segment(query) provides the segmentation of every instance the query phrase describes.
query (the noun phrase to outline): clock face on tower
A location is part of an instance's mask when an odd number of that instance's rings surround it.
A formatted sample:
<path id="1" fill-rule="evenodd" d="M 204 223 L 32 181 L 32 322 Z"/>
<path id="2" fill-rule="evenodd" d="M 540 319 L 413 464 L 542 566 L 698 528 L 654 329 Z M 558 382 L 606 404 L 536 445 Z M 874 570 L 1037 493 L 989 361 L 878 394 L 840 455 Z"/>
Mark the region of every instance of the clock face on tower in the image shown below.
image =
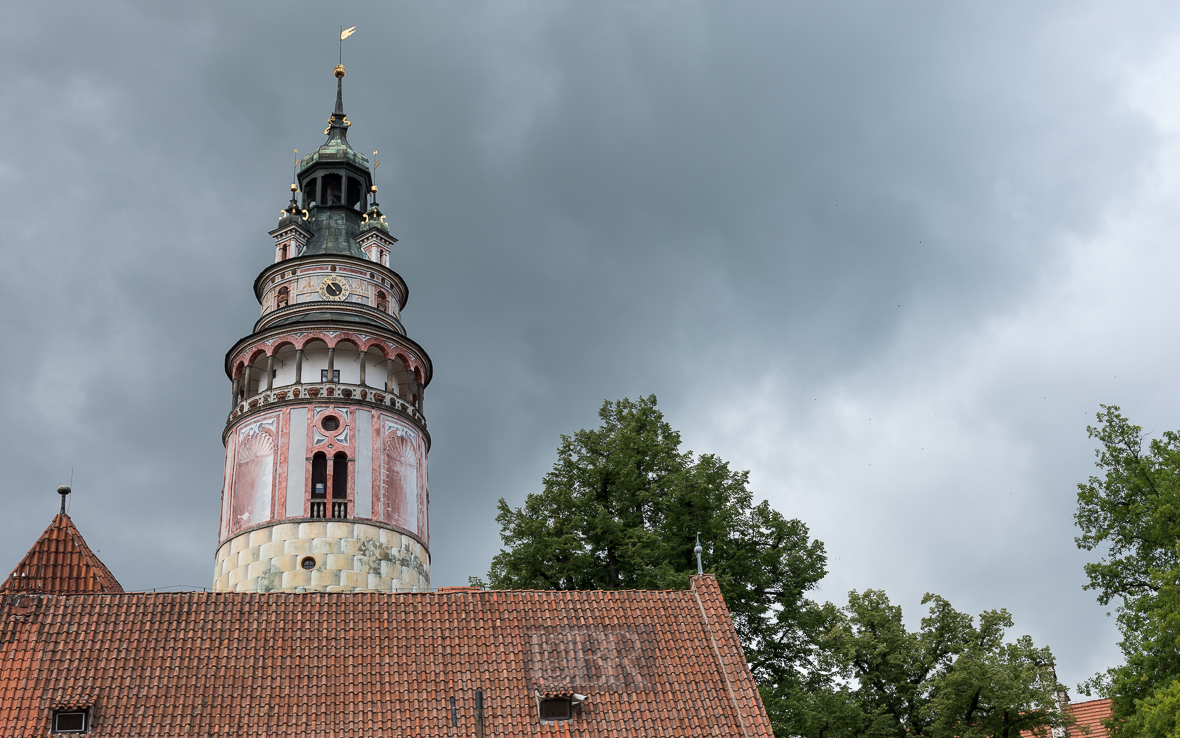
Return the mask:
<path id="1" fill-rule="evenodd" d="M 336 276 L 328 276 L 323 279 L 319 285 L 318 292 L 322 299 L 332 301 L 343 301 L 348 297 L 350 290 L 347 282 Z"/>

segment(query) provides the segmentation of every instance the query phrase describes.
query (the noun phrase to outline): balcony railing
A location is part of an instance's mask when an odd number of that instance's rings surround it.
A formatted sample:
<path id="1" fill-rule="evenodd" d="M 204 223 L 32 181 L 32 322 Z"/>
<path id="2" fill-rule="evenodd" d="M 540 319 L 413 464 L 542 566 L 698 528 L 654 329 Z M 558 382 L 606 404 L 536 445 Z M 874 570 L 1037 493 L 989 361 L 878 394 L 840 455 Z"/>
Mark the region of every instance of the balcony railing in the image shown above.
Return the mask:
<path id="1" fill-rule="evenodd" d="M 327 500 L 319 499 L 320 500 L 312 499 L 310 506 L 310 517 L 317 519 L 325 519 L 329 508 Z M 347 519 L 348 515 L 347 500 L 331 500 L 331 519 Z"/>
<path id="2" fill-rule="evenodd" d="M 326 382 L 287 385 L 256 393 L 240 401 L 231 413 L 231 419 L 255 409 L 279 402 L 312 398 L 321 401 L 328 398 L 355 399 L 390 407 L 401 412 L 419 422 L 422 426 L 426 426 L 425 418 L 415 405 L 390 392 L 363 385 L 356 385 Z"/>

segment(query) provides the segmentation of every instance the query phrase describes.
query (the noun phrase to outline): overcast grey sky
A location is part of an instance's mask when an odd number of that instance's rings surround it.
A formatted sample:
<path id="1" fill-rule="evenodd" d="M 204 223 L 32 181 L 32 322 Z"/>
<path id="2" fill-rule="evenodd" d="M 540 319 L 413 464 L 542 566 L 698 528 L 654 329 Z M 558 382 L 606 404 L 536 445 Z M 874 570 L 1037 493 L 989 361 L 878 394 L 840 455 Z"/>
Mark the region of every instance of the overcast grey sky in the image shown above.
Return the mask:
<path id="1" fill-rule="evenodd" d="M 826 542 L 831 572 L 818 596 L 842 603 L 848 589 L 883 588 L 916 620 L 923 592 L 939 592 L 962 610 L 1008 607 L 1020 632 L 1052 647 L 1067 685 L 1117 661 L 1116 631 L 1084 584 L 1072 523 L 1076 484 L 1092 473 L 1093 447 L 1084 430 L 1101 403 L 1114 403 L 1152 432 L 1180 427 L 1177 381 L 1180 166 L 1180 11 L 1168 3 L 541 2 L 220 3 L 6 3 L 0 31 L 0 103 L 11 134 L 0 155 L 1 345 L 6 346 L 0 410 L 6 522 L 0 561 L 13 566 L 57 510 L 56 486 L 75 474 L 71 516 L 126 588 L 211 585 L 229 386 L 221 368 L 224 354 L 258 316 L 250 284 L 274 253 L 267 236 L 287 198 L 293 149 L 314 149 L 333 106 L 337 27 L 359 26 L 345 46 L 345 105 L 358 151 L 379 150 L 381 199 L 400 246 L 392 261 L 412 289 L 404 323 L 436 364 L 426 408 L 430 424 L 434 585 L 464 584 L 499 549 L 494 502 L 538 490 L 561 433 L 592 425 L 602 400 L 653 393 L 691 450 L 715 452 L 750 473 L 754 491 Z"/>

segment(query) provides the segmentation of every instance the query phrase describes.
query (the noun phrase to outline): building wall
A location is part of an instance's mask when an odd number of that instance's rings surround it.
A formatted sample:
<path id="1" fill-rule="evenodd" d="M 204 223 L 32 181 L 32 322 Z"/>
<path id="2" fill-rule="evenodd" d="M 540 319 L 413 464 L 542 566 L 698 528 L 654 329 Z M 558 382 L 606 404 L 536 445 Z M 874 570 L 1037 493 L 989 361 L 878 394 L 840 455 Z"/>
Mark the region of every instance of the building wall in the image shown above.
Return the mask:
<path id="1" fill-rule="evenodd" d="M 426 591 L 429 587 L 429 551 L 411 536 L 384 526 L 358 522 L 306 521 L 295 523 L 279 523 L 255 528 L 225 542 L 218 548 L 215 559 L 214 590 L 242 592 L 260 591 L 397 592 Z M 305 569 L 302 562 L 309 557 L 313 560 L 313 568 Z"/>
<path id="2" fill-rule="evenodd" d="M 265 315 L 277 308 L 277 296 L 280 288 L 287 287 L 289 305 L 308 302 L 318 302 L 322 300 L 319 291 L 321 281 L 328 276 L 335 276 L 348 283 L 349 293 L 343 302 L 377 307 L 377 292 L 384 292 L 387 296 L 385 311 L 396 318 L 400 317 L 400 303 L 403 298 L 398 284 L 382 275 L 370 270 L 344 266 L 339 267 L 325 263 L 307 266 L 280 273 L 268 280 L 261 299 L 261 314 Z"/>
<path id="3" fill-rule="evenodd" d="M 427 439 L 414 424 L 394 413 L 358 404 L 326 402 L 280 408 L 273 411 L 247 416 L 231 426 L 226 437 L 226 463 L 219 544 L 248 528 L 285 519 L 311 517 L 310 500 L 313 455 L 323 452 L 330 466 L 337 452 L 348 456 L 347 519 L 373 520 L 405 530 L 429 547 Z M 328 417 L 339 418 L 340 428 L 326 431 L 323 421 Z"/>
<path id="4" fill-rule="evenodd" d="M 370 405 L 326 400 L 247 414 L 231 424 L 226 436 L 226 460 L 219 542 L 214 578 L 217 591 L 293 590 L 300 586 L 315 591 L 392 591 L 429 588 L 429 535 L 428 440 L 416 424 L 394 412 Z M 311 498 L 313 456 L 323 451 L 330 469 L 335 455 L 342 452 L 348 459 L 346 515 L 334 519 L 331 476 L 328 481 L 327 517 L 312 518 Z M 300 570 L 294 557 L 321 554 L 311 571 Z M 339 428 L 328 431 L 323 421 L 330 416 L 340 420 Z"/>

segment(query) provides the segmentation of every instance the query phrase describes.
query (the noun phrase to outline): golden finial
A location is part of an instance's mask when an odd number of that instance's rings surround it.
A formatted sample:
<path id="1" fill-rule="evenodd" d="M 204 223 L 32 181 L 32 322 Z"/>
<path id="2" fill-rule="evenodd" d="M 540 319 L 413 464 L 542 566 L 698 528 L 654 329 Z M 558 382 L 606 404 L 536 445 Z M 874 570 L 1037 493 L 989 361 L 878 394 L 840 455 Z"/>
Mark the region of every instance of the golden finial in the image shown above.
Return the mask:
<path id="1" fill-rule="evenodd" d="M 337 78 L 341 78 L 345 77 L 346 73 L 346 69 L 344 65 L 338 63 L 334 70 L 334 74 Z"/>

